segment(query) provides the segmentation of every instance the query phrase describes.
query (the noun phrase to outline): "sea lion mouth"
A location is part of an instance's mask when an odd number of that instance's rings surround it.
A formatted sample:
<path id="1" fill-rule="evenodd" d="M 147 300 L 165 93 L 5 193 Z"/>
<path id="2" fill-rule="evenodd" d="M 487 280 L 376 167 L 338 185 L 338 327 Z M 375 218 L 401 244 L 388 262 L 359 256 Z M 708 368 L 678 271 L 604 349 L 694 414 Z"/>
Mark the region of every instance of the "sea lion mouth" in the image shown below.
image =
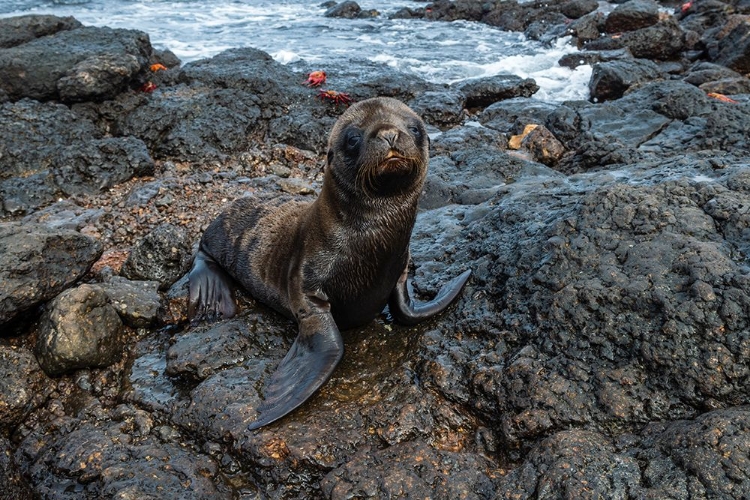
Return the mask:
<path id="1" fill-rule="evenodd" d="M 387 154 L 385 160 L 380 163 L 379 167 L 380 173 L 394 173 L 409 169 L 411 168 L 413 160 L 391 149 Z"/>

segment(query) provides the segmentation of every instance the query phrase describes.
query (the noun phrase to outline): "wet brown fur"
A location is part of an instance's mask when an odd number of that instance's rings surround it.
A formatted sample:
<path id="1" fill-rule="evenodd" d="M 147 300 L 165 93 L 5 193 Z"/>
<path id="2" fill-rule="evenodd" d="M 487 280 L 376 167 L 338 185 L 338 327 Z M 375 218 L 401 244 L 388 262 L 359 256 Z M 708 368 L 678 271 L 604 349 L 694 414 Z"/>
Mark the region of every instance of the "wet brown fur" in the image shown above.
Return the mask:
<path id="1" fill-rule="evenodd" d="M 427 170 L 428 160 L 428 139 L 421 119 L 405 105 L 393 99 L 377 98 L 355 104 L 340 117 L 332 131 L 328 143 L 329 159 L 320 196 L 313 202 L 271 202 L 248 198 L 237 200 L 208 227 L 201 242 L 201 248 L 256 298 L 294 319 L 305 313 L 299 306 L 298 295 L 317 296 L 330 302 L 332 314 L 340 330 L 364 324 L 381 312 L 408 262 L 408 246 L 417 211 L 417 204 Z M 356 163 L 347 155 L 347 147 L 342 141 L 351 130 L 362 130 L 362 142 Z M 390 165 L 384 166 L 389 153 L 398 155 Z"/>

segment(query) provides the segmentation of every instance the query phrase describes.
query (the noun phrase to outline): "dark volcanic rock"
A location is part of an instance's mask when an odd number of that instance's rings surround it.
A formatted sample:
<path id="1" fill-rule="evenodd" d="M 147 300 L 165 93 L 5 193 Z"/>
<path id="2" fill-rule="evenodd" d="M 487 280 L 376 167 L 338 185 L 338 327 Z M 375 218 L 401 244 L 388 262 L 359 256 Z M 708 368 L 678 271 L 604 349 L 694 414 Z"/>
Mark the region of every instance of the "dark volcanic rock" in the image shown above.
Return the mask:
<path id="1" fill-rule="evenodd" d="M 80 145 L 71 146 L 62 151 L 53 170 L 55 182 L 65 194 L 72 195 L 85 193 L 94 194 L 136 176 L 152 175 L 154 171 L 154 164 L 143 141 L 134 137 L 123 137 L 92 140 Z"/>
<path id="2" fill-rule="evenodd" d="M 28 15 L 15 17 L 0 19 L 0 48 L 6 48 L 11 47 L 25 43 L 40 37 L 52 35 L 60 31 L 75 29 L 82 27 L 81 23 L 72 17 L 61 17 L 50 15 Z"/>
<path id="3" fill-rule="evenodd" d="M 241 321 L 222 322 L 212 327 L 199 329 L 191 334 L 177 337 L 175 343 L 169 348 L 166 358 L 167 363 L 165 373 L 171 376 L 175 376 L 198 382 L 203 380 L 224 368 L 238 365 L 251 355 L 251 349 L 252 343 L 249 337 L 246 317 Z M 255 323 L 250 322 L 252 330 L 257 330 L 257 318 L 250 318 L 255 319 Z"/>
<path id="4" fill-rule="evenodd" d="M 35 430 L 20 444 L 36 492 L 44 497 L 64 499 L 97 498 L 146 498 L 151 499 L 168 497 L 190 499 L 232 498 L 216 464 L 211 457 L 195 451 L 185 439 L 175 432 L 158 433 L 160 429 L 148 413 L 124 404 L 107 410 L 95 402 L 91 402 L 74 417 L 63 417 L 48 427 Z"/>
<path id="5" fill-rule="evenodd" d="M 134 327 L 146 327 L 155 322 L 161 301 L 158 291 L 159 283 L 155 281 L 131 281 L 119 276 L 113 276 L 107 282 L 97 285 L 103 289 L 113 307 L 127 325 Z"/>
<path id="6" fill-rule="evenodd" d="M 82 277 L 101 254 L 101 245 L 93 239 L 73 231 L 52 229 L 44 225 L 16 223 L 2 223 L 0 227 L 0 323 L 8 321 L 20 313 L 40 303 L 53 297 Z"/>
<path id="7" fill-rule="evenodd" d="M 657 65 L 651 61 L 639 59 L 619 60 L 594 64 L 589 85 L 591 99 L 595 101 L 601 101 L 620 98 L 625 91 L 633 85 L 640 84 L 660 78 L 662 74 Z"/>
<path id="8" fill-rule="evenodd" d="M 640 472 L 638 462 L 633 458 L 617 452 L 616 448 L 612 442 L 604 436 L 595 432 L 575 430 L 558 433 L 539 444 L 529 455 L 522 465 L 501 479 L 498 498 L 508 499 L 519 498 L 553 498 L 562 491 L 569 498 L 581 498 L 590 496 L 605 498 L 627 498 L 637 485 Z"/>
<path id="9" fill-rule="evenodd" d="M 344 466 L 329 473 L 321 482 L 321 488 L 326 497 L 334 499 L 344 499 L 356 497 L 377 498 L 392 498 L 407 494 L 411 497 L 442 499 L 469 498 L 486 499 L 499 498 L 495 483 L 496 466 L 484 457 L 478 454 L 442 451 L 420 442 L 406 442 L 381 450 L 364 449 Z"/>
<path id="10" fill-rule="evenodd" d="M 12 453 L 11 444 L 6 438 L 0 436 L 0 484 L 4 485 L 0 493 L 0 500 L 31 500 L 34 498 L 32 490 L 27 481 L 19 469 L 15 461 Z"/>
<path id="11" fill-rule="evenodd" d="M 719 54 L 714 62 L 725 66 L 740 73 L 747 75 L 750 71 L 750 25 L 745 21 L 740 24 L 731 31 L 728 35 L 721 39 L 719 46 Z"/>
<path id="12" fill-rule="evenodd" d="M 560 6 L 561 13 L 572 19 L 577 19 L 596 10 L 598 7 L 598 2 L 595 0 L 569 0 Z"/>
<path id="13" fill-rule="evenodd" d="M 604 23 L 606 18 L 602 12 L 593 12 L 582 17 L 572 22 L 568 27 L 568 33 L 575 37 L 577 46 L 580 50 L 587 43 L 598 39 L 604 31 Z"/>
<path id="14" fill-rule="evenodd" d="M 430 148 L 431 152 L 431 157 L 435 157 L 436 153 L 453 152 L 461 149 L 475 147 L 493 147 L 502 150 L 506 149 L 508 141 L 505 135 L 495 130 L 480 126 L 466 126 L 455 128 L 442 133 L 431 140 Z"/>
<path id="15" fill-rule="evenodd" d="M 676 59 L 686 47 L 685 34 L 680 26 L 674 18 L 670 17 L 649 27 L 614 35 L 597 38 L 585 44 L 587 50 L 612 50 L 627 48 L 636 58 L 665 60 Z"/>
<path id="16" fill-rule="evenodd" d="M 750 79 L 743 77 L 731 78 L 707 82 L 699 86 L 700 89 L 707 93 L 716 93 L 725 95 L 746 94 L 750 94 Z"/>
<path id="17" fill-rule="evenodd" d="M 100 100 L 112 98 L 136 82 L 140 73 L 146 70 L 151 53 L 151 48 L 148 35 L 140 31 L 92 27 L 82 27 L 74 30 L 63 31 L 14 47 L 0 50 L 0 71 L 5 75 L 0 86 L 13 101 L 26 97 L 40 100 L 60 99 L 70 102 L 95 99 Z"/>
<path id="18" fill-rule="evenodd" d="M 642 472 L 647 485 L 644 494 L 653 498 L 678 495 L 711 498 L 725 498 L 742 499 L 750 493 L 750 463 L 748 459 L 750 448 L 750 410 L 747 406 L 709 412 L 692 420 L 652 424 L 646 427 L 637 460 L 650 465 Z"/>
<path id="19" fill-rule="evenodd" d="M 497 75 L 495 76 L 461 82 L 452 86 L 455 89 L 464 94 L 466 101 L 465 108 L 484 108 L 498 101 L 518 97 L 529 97 L 538 91 L 539 87 L 534 80 L 529 78 L 525 79 L 514 75 Z"/>
<path id="20" fill-rule="evenodd" d="M 121 134 L 136 136 L 143 140 L 158 157 L 198 160 L 246 150 L 252 138 L 262 138 L 266 131 L 262 121 L 294 114 L 296 102 L 312 103 L 315 97 L 300 84 L 301 78 L 263 52 L 252 48 L 226 50 L 215 57 L 187 64 L 179 72 L 180 85 L 158 89 L 149 96 L 122 96 L 117 100 L 100 107 L 97 111 Z"/>
<path id="21" fill-rule="evenodd" d="M 161 289 L 166 289 L 186 272 L 191 256 L 191 248 L 184 230 L 179 227 L 166 223 L 158 226 L 132 248 L 131 252 L 122 269 L 123 275 L 132 280 L 139 280 L 158 281 Z"/>
<path id="22" fill-rule="evenodd" d="M 80 117 L 62 105 L 24 100 L 0 106 L 0 117 L 5 125 L 0 130 L 0 198 L 5 212 L 20 213 L 32 210 L 49 203 L 61 194 L 94 193 L 129 179 L 135 175 L 148 175 L 153 173 L 153 162 L 144 143 L 134 137 L 114 137 L 102 138 L 101 132 L 89 121 Z"/>
<path id="23" fill-rule="evenodd" d="M 65 291 L 50 303 L 48 312 L 41 320 L 36 350 L 37 357 L 45 372 L 50 375 L 58 375 L 81 368 L 106 367 L 118 360 L 123 349 L 122 324 L 117 313 L 110 303 L 106 293 L 98 286 L 84 284 L 76 288 Z"/>
<path id="24" fill-rule="evenodd" d="M 616 7 L 607 17 L 605 24 L 606 33 L 616 33 L 628 31 L 632 31 L 654 25 L 659 21 L 659 4 L 652 0 L 630 0 Z"/>
<path id="25" fill-rule="evenodd" d="M 29 100 L 23 100 L 16 103 L 7 103 L 0 106 L 0 119 L 4 125 L 0 129 L 0 179 L 6 179 L 10 177 L 27 177 L 32 174 L 50 170 L 49 166 L 55 163 L 59 150 L 67 146 L 78 145 L 90 140 L 101 138 L 102 134 L 90 121 L 80 118 L 66 106 L 57 104 L 45 104 Z"/>
<path id="26" fill-rule="evenodd" d="M 194 160 L 218 157 L 247 148 L 250 136 L 259 133 L 256 129 L 261 113 L 255 94 L 235 89 L 213 88 L 200 86 L 196 89 L 178 86 L 155 91 L 150 98 L 137 97 L 145 101 L 133 107 L 132 111 L 124 114 L 114 113 L 114 127 L 122 134 L 135 136 L 144 141 L 156 158 L 171 158 L 183 160 Z M 122 104 L 115 100 L 111 105 L 117 107 Z M 132 99 L 126 95 L 123 100 Z"/>
<path id="27" fill-rule="evenodd" d="M 463 144 L 461 149 L 454 151 L 448 156 L 438 156 L 431 159 L 429 171 L 420 201 L 420 207 L 424 209 L 432 209 L 451 204 L 473 205 L 484 202 L 496 195 L 502 186 L 516 179 L 521 172 L 535 168 L 534 164 L 515 157 L 488 145 L 481 144 L 473 147 L 469 144 Z"/>
<path id="28" fill-rule="evenodd" d="M 324 14 L 325 17 L 334 17 L 352 19 L 357 17 L 361 12 L 361 8 L 354 0 L 347 0 L 328 9 Z"/>
<path id="29" fill-rule="evenodd" d="M 30 412 L 44 403 L 47 397 L 52 390 L 46 377 L 32 353 L 23 348 L 15 348 L 0 345 L 0 442 L 2 442 L 2 437 L 12 432 L 16 426 L 22 422 Z M 0 446 L 0 456 L 5 454 L 5 449 Z"/>
<path id="30" fill-rule="evenodd" d="M 503 132 L 520 133 L 527 124 L 537 124 L 542 123 L 546 120 L 547 116 L 557 109 L 556 105 L 532 98 L 515 98 L 498 102 L 485 109 L 479 116 L 479 120 L 485 126 Z"/>
<path id="31" fill-rule="evenodd" d="M 534 160 L 549 166 L 555 166 L 565 153 L 564 145 L 543 125 L 538 125 L 523 139 L 522 144 L 532 155 Z"/>
<path id="32" fill-rule="evenodd" d="M 440 127 L 449 127 L 460 123 L 463 117 L 463 112 L 465 105 L 465 98 L 463 93 L 452 91 L 429 91 L 420 95 L 408 103 L 409 105 L 426 123 Z"/>
<path id="33" fill-rule="evenodd" d="M 707 62 L 699 62 L 692 66 L 683 77 L 683 81 L 699 87 L 703 84 L 720 80 L 740 78 L 742 75 L 724 66 Z"/>
<path id="34" fill-rule="evenodd" d="M 560 58 L 558 65 L 573 69 L 583 65 L 592 65 L 596 63 L 622 59 L 631 59 L 633 56 L 629 49 L 619 49 L 603 51 L 585 51 L 567 54 Z"/>

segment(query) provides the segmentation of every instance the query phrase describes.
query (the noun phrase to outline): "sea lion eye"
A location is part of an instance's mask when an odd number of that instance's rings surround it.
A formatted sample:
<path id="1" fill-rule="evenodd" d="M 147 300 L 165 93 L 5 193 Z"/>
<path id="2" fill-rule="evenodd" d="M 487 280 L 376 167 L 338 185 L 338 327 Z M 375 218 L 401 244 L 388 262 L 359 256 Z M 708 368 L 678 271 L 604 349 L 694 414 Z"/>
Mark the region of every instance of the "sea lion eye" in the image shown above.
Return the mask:
<path id="1" fill-rule="evenodd" d="M 362 135 L 360 131 L 355 129 L 351 129 L 347 131 L 345 138 L 346 142 L 345 143 L 348 151 L 353 151 L 359 146 L 362 139 Z"/>
<path id="2" fill-rule="evenodd" d="M 414 138 L 418 140 L 421 140 L 422 136 L 422 132 L 420 128 L 416 126 L 411 126 L 407 128 L 409 129 L 409 131 L 413 134 Z"/>

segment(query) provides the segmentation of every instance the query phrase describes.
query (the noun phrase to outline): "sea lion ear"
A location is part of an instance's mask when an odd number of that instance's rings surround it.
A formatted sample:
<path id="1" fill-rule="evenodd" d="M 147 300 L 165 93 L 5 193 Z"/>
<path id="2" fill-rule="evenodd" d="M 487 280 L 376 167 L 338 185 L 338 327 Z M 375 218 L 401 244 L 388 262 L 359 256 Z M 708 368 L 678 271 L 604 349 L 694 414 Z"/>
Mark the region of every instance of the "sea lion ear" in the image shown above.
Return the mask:
<path id="1" fill-rule="evenodd" d="M 329 149 L 327 155 L 327 165 L 329 165 L 332 163 L 334 154 L 332 149 Z"/>

